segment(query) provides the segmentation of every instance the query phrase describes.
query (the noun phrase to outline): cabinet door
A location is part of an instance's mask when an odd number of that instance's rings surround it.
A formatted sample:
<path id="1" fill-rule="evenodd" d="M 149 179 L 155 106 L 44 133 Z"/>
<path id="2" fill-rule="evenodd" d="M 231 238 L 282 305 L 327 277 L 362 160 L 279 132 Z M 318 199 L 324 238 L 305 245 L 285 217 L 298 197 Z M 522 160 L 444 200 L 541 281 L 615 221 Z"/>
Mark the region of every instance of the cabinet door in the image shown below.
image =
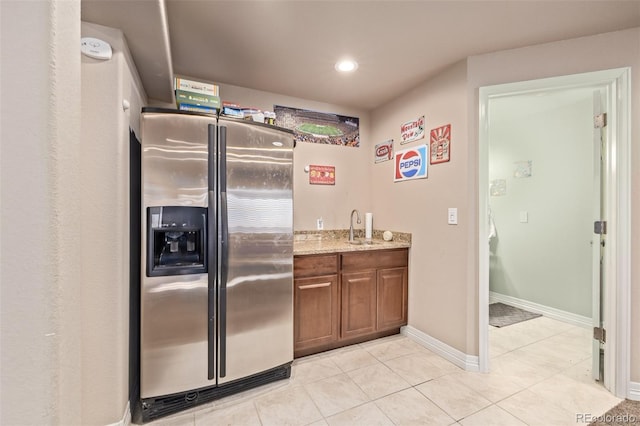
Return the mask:
<path id="1" fill-rule="evenodd" d="M 342 339 L 358 336 L 369 333 L 374 332 L 376 328 L 376 270 L 371 271 L 342 273 L 342 312 L 341 335 Z"/>
<path id="2" fill-rule="evenodd" d="M 377 330 L 382 330 L 392 328 L 396 328 L 407 324 L 407 267 L 383 269 L 377 271 Z"/>
<path id="3" fill-rule="evenodd" d="M 337 340 L 339 333 L 339 320 L 338 285 L 337 274 L 324 276 L 294 279 L 294 349 L 298 350 L 329 343 Z"/>

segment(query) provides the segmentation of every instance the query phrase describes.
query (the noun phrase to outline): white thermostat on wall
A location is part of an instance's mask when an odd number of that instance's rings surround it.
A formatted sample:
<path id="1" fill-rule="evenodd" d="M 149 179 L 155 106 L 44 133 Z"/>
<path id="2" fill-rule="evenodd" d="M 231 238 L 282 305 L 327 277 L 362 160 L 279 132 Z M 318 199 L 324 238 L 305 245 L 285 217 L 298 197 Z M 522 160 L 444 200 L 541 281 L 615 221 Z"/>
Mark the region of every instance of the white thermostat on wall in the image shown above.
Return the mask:
<path id="1" fill-rule="evenodd" d="M 109 43 L 99 39 L 90 37 L 82 37 L 81 40 L 81 52 L 85 55 L 92 58 L 102 60 L 106 60 L 111 59 L 112 55 L 112 49 Z"/>

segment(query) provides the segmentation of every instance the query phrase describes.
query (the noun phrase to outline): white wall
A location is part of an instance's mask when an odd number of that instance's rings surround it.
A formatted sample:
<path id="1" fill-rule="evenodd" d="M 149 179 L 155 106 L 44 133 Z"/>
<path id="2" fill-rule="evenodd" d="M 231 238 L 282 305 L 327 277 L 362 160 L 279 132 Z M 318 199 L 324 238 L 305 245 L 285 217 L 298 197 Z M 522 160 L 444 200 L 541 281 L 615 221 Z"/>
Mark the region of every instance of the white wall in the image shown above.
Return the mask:
<path id="1" fill-rule="evenodd" d="M 477 176 L 478 104 L 478 89 L 484 86 L 624 67 L 631 67 L 631 111 L 636 117 L 640 104 L 640 27 L 627 30 L 504 51 L 468 58 L 468 93 L 469 139 L 472 143 L 474 160 L 469 165 L 474 168 L 469 172 Z M 632 197 L 631 242 L 631 298 L 629 302 L 631 309 L 631 381 L 640 381 L 640 301 L 640 263 L 632 260 L 638 258 L 640 251 L 640 224 L 637 213 L 640 208 L 640 149 L 636 149 L 640 141 L 640 120 L 631 119 L 631 175 Z M 477 180 L 468 190 L 477 194 Z"/>
<path id="2" fill-rule="evenodd" d="M 82 213 L 82 251 L 83 279 L 82 293 L 83 321 L 82 340 L 83 344 L 82 411 L 82 424 L 110 424 L 123 418 L 129 397 L 129 162 L 129 127 L 133 128 L 139 137 L 139 118 L 141 106 L 145 101 L 135 66 L 132 61 L 122 31 L 84 22 L 81 29 L 82 36 L 95 37 L 110 43 L 114 55 L 108 62 L 82 56 L 81 72 L 82 106 L 81 144 L 80 149 L 82 160 L 80 192 Z M 130 104 L 130 109 L 124 110 L 122 105 L 125 98 Z"/>
<path id="3" fill-rule="evenodd" d="M 49 1 L 0 1 L 1 85 L 1 155 L 0 170 L 1 196 L 0 275 L 1 279 L 0 322 L 1 355 L 0 424 L 81 424 L 82 372 L 82 265 L 80 259 L 82 245 L 80 181 L 80 55 L 78 51 L 80 28 L 80 1 L 53 0 Z"/>
<path id="4" fill-rule="evenodd" d="M 316 219 L 323 217 L 324 229 L 345 229 L 349 227 L 350 211 L 355 208 L 362 213 L 371 209 L 371 187 L 368 177 L 370 168 L 373 162 L 373 151 L 370 133 L 370 121 L 368 112 L 349 108 L 240 87 L 219 83 L 221 99 L 247 107 L 253 107 L 272 112 L 274 105 L 284 106 L 337 114 L 360 118 L 360 147 L 347 147 L 299 142 L 294 151 L 294 230 L 316 230 Z M 334 165 L 336 169 L 336 186 L 309 185 L 309 175 L 304 172 L 304 165 Z M 364 228 L 364 222 L 359 226 Z"/>
<path id="5" fill-rule="evenodd" d="M 500 179 L 506 180 L 506 194 L 491 197 L 489 202 L 498 234 L 490 243 L 490 291 L 590 318 L 592 309 L 592 265 L 593 209 L 596 202 L 593 181 L 593 89 L 579 89 L 542 94 L 524 94 L 498 98 L 489 100 L 489 180 Z M 517 178 L 513 175 L 518 161 L 532 161 L 532 177 Z M 528 215 L 527 223 L 522 223 L 520 216 L 523 211 Z"/>
<path id="6" fill-rule="evenodd" d="M 394 160 L 373 165 L 371 169 L 372 207 L 377 229 L 391 229 L 412 233 L 409 274 L 409 325 L 465 353 L 473 353 L 474 347 L 469 345 L 467 320 L 473 320 L 476 309 L 466 304 L 469 294 L 469 279 L 466 268 L 471 261 L 467 250 L 474 217 L 469 212 L 470 204 L 468 178 L 469 168 L 467 128 L 466 60 L 445 70 L 435 78 L 402 95 L 372 113 L 372 140 L 373 144 L 394 138 L 395 151 L 429 142 L 429 130 L 451 123 L 451 161 L 428 166 L 428 178 L 394 183 Z M 405 122 L 423 115 L 426 117 L 426 139 L 400 146 L 400 126 Z M 458 207 L 458 225 L 447 225 L 447 211 L 449 207 Z"/>

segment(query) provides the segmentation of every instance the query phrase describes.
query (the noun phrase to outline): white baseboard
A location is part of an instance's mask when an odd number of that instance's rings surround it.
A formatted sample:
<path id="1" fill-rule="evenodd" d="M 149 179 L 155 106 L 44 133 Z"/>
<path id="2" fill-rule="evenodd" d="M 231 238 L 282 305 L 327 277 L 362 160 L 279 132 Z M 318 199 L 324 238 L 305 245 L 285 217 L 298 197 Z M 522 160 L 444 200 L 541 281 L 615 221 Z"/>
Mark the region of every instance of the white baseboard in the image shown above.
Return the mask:
<path id="1" fill-rule="evenodd" d="M 574 325 L 587 328 L 593 327 L 592 318 L 583 316 L 532 302 L 525 300 L 490 291 L 489 296 L 490 303 L 499 302 L 506 304 L 532 312 L 541 314 L 546 317 L 554 319 Z"/>
<path id="2" fill-rule="evenodd" d="M 411 326 L 405 326 L 401 328 L 401 333 L 423 346 L 463 369 L 472 372 L 479 372 L 479 360 L 478 356 L 468 355 L 450 346 Z"/>
<path id="3" fill-rule="evenodd" d="M 131 425 L 131 419 L 132 421 L 131 415 L 130 402 L 127 402 L 125 409 L 124 415 L 123 415 L 122 419 L 114 423 L 107 425 L 108 426 L 127 426 Z"/>
<path id="4" fill-rule="evenodd" d="M 631 400 L 640 401 L 640 382 L 629 382 L 628 393 L 628 394 L 627 398 Z"/>

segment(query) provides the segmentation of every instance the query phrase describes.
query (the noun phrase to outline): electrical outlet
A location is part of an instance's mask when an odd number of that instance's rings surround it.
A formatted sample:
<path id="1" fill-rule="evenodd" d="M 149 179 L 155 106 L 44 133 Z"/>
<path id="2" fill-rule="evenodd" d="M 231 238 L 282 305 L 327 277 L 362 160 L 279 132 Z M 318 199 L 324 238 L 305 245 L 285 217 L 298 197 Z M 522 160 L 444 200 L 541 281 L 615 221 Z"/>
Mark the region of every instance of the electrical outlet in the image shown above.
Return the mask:
<path id="1" fill-rule="evenodd" d="M 317 230 L 323 230 L 323 220 L 322 218 L 318 218 L 317 221 Z"/>

